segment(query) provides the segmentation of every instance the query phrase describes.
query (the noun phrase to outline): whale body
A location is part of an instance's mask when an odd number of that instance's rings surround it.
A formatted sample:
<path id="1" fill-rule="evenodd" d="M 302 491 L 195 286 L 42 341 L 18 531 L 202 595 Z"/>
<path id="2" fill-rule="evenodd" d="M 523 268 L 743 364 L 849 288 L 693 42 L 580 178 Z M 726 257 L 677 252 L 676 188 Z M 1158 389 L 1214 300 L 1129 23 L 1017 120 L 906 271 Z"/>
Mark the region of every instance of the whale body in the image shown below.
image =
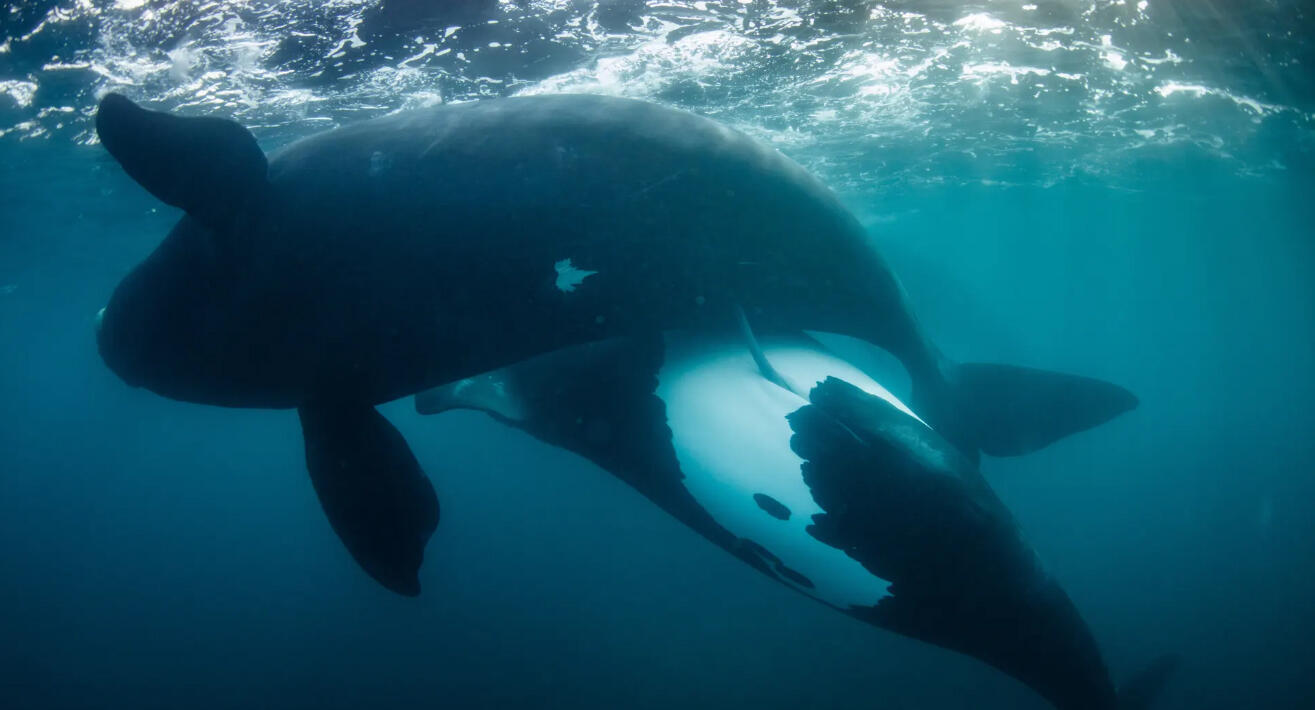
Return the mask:
<path id="1" fill-rule="evenodd" d="M 424 546 L 438 522 L 438 497 L 403 439 L 373 405 L 579 344 L 681 329 L 724 331 L 740 312 L 764 335 L 813 328 L 858 337 L 892 352 L 913 380 L 912 404 L 968 455 L 1025 453 L 1133 408 L 1137 399 L 1120 387 L 1090 379 L 1017 367 L 951 363 L 924 337 L 898 281 L 854 218 L 825 186 L 779 152 L 733 130 L 698 116 L 640 101 L 594 96 L 547 96 L 490 100 L 397 113 L 309 136 L 266 156 L 249 131 L 233 121 L 149 111 L 111 93 L 101 100 L 95 122 L 102 144 L 136 182 L 185 214 L 155 251 L 121 280 L 99 318 L 98 346 L 104 362 L 126 382 L 178 400 L 232 407 L 296 408 L 301 419 L 311 480 L 335 531 L 367 572 L 394 591 L 416 595 Z"/>
<path id="2" fill-rule="evenodd" d="M 858 366 L 804 334 L 745 341 L 670 331 L 661 338 L 617 339 L 574 347 L 418 394 L 414 402 L 421 415 L 471 408 L 595 462 L 708 539 L 776 581 L 865 623 L 975 657 L 1014 677 L 1063 710 L 1109 710 L 1148 707 L 1177 662 L 1172 656 L 1161 658 L 1116 691 L 1091 632 L 1065 591 L 1045 570 L 1010 513 L 983 478 L 975 461 L 957 450 L 884 385 L 900 374 Z"/>

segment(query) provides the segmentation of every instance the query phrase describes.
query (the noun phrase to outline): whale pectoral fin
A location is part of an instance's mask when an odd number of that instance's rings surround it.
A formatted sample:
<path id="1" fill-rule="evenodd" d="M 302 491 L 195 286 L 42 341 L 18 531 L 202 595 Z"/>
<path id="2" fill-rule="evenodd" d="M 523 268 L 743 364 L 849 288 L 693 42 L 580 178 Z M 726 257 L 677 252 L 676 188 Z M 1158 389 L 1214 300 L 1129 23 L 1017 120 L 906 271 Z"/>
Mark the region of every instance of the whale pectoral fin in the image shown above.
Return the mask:
<path id="1" fill-rule="evenodd" d="M 791 440 L 792 449 L 803 459 L 824 458 L 834 452 L 847 450 L 860 443 L 872 468 L 888 475 L 894 472 L 925 477 L 945 477 L 975 484 L 978 480 L 973 463 L 939 434 L 880 397 L 868 393 L 844 380 L 828 376 L 808 393 L 810 404 L 787 416 L 795 433 Z"/>
<path id="2" fill-rule="evenodd" d="M 436 493 L 401 434 L 369 404 L 337 404 L 306 406 L 298 409 L 305 440 L 307 466 L 315 490 L 332 527 L 359 565 L 371 576 L 393 592 L 414 597 L 420 593 L 418 573 L 426 543 L 438 524 L 439 508 Z"/>
<path id="3" fill-rule="evenodd" d="M 793 450 L 804 460 L 803 477 L 822 513 L 813 515 L 809 534 L 841 550 L 890 584 L 890 594 L 870 606 L 850 606 L 849 613 L 887 630 L 975 657 L 1009 674 L 1061 708 L 1116 709 L 1114 689 L 1091 632 L 1067 594 L 1045 570 L 1012 515 L 985 483 L 965 473 L 977 467 L 934 431 L 922 425 L 906 427 L 899 420 L 913 421 L 888 402 L 836 378 L 829 378 L 811 390 L 810 404 L 789 415 Z M 1155 686 L 1152 682 L 1134 682 L 1136 688 Z"/>
<path id="4" fill-rule="evenodd" d="M 1097 426 L 1137 406 L 1138 398 L 1123 387 L 1096 379 L 1030 368 L 997 364 L 965 363 L 957 366 L 954 377 L 957 382 L 954 403 L 963 438 L 986 454 L 994 456 L 1015 456 L 1035 451 L 1069 435 Z"/>
<path id="5" fill-rule="evenodd" d="M 267 186 L 267 160 L 250 132 L 234 121 L 210 117 L 185 117 L 144 109 L 121 95 L 110 93 L 100 101 L 95 120 L 98 137 L 112 156 L 134 180 L 162 202 L 182 209 L 211 228 L 224 227 L 239 208 Z"/>

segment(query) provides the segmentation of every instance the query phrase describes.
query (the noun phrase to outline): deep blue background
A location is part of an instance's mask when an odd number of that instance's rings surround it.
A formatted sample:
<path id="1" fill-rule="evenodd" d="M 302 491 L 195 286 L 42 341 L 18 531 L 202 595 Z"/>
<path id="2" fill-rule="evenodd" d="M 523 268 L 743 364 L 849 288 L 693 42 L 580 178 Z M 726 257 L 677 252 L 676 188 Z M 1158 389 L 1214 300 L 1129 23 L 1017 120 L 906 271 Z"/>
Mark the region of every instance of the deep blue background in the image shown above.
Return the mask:
<path id="1" fill-rule="evenodd" d="M 92 318 L 122 274 L 153 247 L 176 217 L 131 183 L 97 148 L 37 142 L 0 142 L 0 284 L 14 287 L 0 296 L 0 706 L 9 708 L 724 707 L 1043 708 L 1044 704 L 1015 682 L 973 661 L 865 627 L 765 579 L 684 529 L 598 469 L 470 413 L 419 418 L 405 401 L 383 408 L 410 441 L 441 495 L 444 517 L 429 547 L 418 600 L 393 597 L 359 572 L 324 521 L 303 469 L 300 433 L 292 412 L 232 411 L 175 403 L 125 386 L 100 364 L 93 344 Z M 1087 618 L 1119 680 L 1162 651 L 1180 652 L 1185 662 L 1160 708 L 1310 707 L 1315 547 L 1311 364 L 1315 351 L 1315 264 L 1308 174 L 1246 179 L 1195 168 L 1187 155 L 1154 167 L 1143 191 L 1115 190 L 1074 180 L 1049 187 L 930 187 L 852 203 L 872 226 L 936 339 L 951 356 L 1068 370 L 1121 382 L 1140 394 L 1142 407 L 1106 426 L 1021 459 L 985 461 L 988 475 Z"/>
<path id="2" fill-rule="evenodd" d="M 121 384 L 96 357 L 92 319 L 122 275 L 156 245 L 177 216 L 154 202 L 87 138 L 96 95 L 112 87 L 160 107 L 244 118 L 268 147 L 319 127 L 415 103 L 516 92 L 563 71 L 587 70 L 564 87 L 611 90 L 670 102 L 763 132 L 839 187 L 902 277 L 930 332 L 951 357 L 1060 369 L 1123 383 L 1142 397 L 1138 411 L 1026 458 L 984 461 L 986 473 L 1089 622 L 1118 681 L 1164 651 L 1184 656 L 1162 710 L 1315 707 L 1315 436 L 1315 246 L 1314 35 L 1304 0 L 1255 3 L 1151 0 L 1149 9 L 1101 0 L 987 4 L 854 0 L 695 3 L 575 2 L 546 13 L 546 3 L 471 0 L 433 18 L 410 12 L 426 3 L 215 3 L 34 0 L 0 7 L 0 449 L 0 709 L 127 708 L 951 708 L 1040 710 L 1045 704 L 1016 682 L 971 660 L 868 628 L 772 583 L 681 527 L 600 470 L 470 413 L 420 419 L 405 401 L 385 407 L 435 482 L 444 508 L 415 601 L 387 594 L 356 568 L 325 522 L 304 471 L 299 427 L 292 412 L 230 411 L 170 402 Z M 603 84 L 593 84 L 592 61 L 647 51 Z M 754 49 L 696 50 L 705 30 Z M 1006 29 L 961 29 L 958 19 L 989 11 Z M 798 20 L 772 25 L 764 6 L 798 9 Z"/>

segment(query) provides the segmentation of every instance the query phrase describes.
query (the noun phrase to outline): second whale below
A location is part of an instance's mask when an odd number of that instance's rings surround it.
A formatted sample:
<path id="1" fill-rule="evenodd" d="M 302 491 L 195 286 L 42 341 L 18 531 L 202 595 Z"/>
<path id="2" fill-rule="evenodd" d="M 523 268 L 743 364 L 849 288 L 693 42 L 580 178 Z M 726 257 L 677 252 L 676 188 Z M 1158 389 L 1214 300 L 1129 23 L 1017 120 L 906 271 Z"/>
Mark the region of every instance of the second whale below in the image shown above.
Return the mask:
<path id="1" fill-rule="evenodd" d="M 819 333 L 757 339 L 746 328 L 739 338 L 671 331 L 660 337 L 616 339 L 569 348 L 419 394 L 414 403 L 421 415 L 471 408 L 596 463 L 705 538 L 782 584 L 868 624 L 977 658 L 1016 678 L 1062 710 L 1139 710 L 1149 707 L 1177 663 L 1173 656 L 1162 657 L 1116 691 L 1091 632 L 1067 594 L 1042 565 L 1011 514 L 988 485 L 973 457 L 964 455 L 893 393 L 905 378 L 893 359 L 863 344 Z"/>

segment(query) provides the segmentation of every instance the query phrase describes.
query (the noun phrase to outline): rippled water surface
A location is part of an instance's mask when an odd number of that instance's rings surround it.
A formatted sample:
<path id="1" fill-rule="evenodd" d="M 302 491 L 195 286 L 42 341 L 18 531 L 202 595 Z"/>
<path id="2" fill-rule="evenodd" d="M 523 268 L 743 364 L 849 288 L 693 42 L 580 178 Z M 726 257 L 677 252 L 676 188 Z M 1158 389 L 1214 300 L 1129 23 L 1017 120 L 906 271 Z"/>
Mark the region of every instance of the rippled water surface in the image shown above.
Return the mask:
<path id="1" fill-rule="evenodd" d="M 1181 152 L 1198 154 L 1231 171 L 1260 175 L 1300 165 L 1308 152 L 1315 105 L 1310 13 L 1298 2 L 1103 2 L 876 2 L 869 0 L 640 2 L 636 0 L 390 2 L 165 2 L 81 2 L 12 4 L 5 18 L 6 39 L 0 46 L 0 134 L 90 142 L 88 117 L 97 95 L 116 89 L 163 107 L 239 118 L 265 136 L 288 136 L 406 107 L 500 95 L 571 91 L 618 94 L 662 101 L 710 115 L 773 141 L 846 188 L 967 180 L 1047 184 L 1078 175 L 1122 183 L 1136 182 L 1138 166 Z"/>

